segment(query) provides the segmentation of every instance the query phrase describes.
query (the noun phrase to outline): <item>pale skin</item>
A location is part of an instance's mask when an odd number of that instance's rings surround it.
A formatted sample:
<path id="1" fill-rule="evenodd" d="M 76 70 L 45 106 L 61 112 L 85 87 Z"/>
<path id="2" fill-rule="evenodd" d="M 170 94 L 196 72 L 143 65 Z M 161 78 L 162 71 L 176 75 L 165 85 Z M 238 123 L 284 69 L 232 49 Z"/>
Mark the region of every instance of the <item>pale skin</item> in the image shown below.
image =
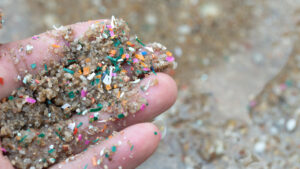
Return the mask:
<path id="1" fill-rule="evenodd" d="M 165 111 L 174 104 L 177 96 L 177 88 L 173 79 L 168 75 L 164 73 L 160 73 L 145 78 L 142 83 L 154 78 L 158 79 L 158 85 L 151 87 L 145 96 L 148 100 L 149 106 L 145 109 L 136 113 L 135 116 L 128 116 L 125 120 L 127 125 L 120 127 L 116 125 L 116 130 L 120 131 L 120 133 L 105 141 L 92 147 L 76 156 L 75 160 L 67 163 L 64 161 L 49 168 L 54 169 L 62 168 L 66 169 L 83 168 L 86 166 L 90 169 L 102 168 L 98 166 L 94 166 L 92 158 L 97 154 L 105 147 L 110 147 L 117 144 L 121 141 L 124 142 L 129 141 L 135 147 L 131 152 L 129 144 L 121 144 L 118 148 L 111 161 L 107 160 L 103 162 L 109 169 L 117 168 L 122 165 L 122 169 L 131 169 L 135 168 L 145 161 L 156 149 L 160 140 L 160 136 L 159 129 L 153 124 L 149 123 L 152 119 Z M 4 85 L 0 85 L 0 98 L 3 98 L 9 95 L 13 90 L 21 85 L 21 83 L 16 81 L 17 75 L 23 70 L 27 69 L 36 74 L 43 64 L 48 62 L 53 59 L 58 60 L 60 56 L 54 55 L 48 49 L 49 46 L 54 43 L 63 44 L 50 35 L 56 31 L 51 31 L 39 35 L 39 40 L 33 40 L 30 38 L 20 41 L 7 43 L 0 46 L 0 75 L 4 80 Z M 70 26 L 74 29 L 75 37 L 78 37 L 88 29 L 89 25 L 95 21 L 90 21 L 88 22 L 78 23 Z M 13 167 L 8 159 L 0 152 L 0 169 L 13 169 Z M 30 44 L 34 47 L 31 54 L 26 57 L 18 52 L 20 46 L 27 46 L 25 45 Z M 17 55 L 16 56 L 21 62 L 15 66 L 11 58 L 12 53 Z M 37 63 L 38 68 L 34 71 L 29 68 L 32 63 Z M 74 117 L 76 121 L 88 118 L 86 117 Z M 157 135 L 153 134 L 157 131 Z"/>

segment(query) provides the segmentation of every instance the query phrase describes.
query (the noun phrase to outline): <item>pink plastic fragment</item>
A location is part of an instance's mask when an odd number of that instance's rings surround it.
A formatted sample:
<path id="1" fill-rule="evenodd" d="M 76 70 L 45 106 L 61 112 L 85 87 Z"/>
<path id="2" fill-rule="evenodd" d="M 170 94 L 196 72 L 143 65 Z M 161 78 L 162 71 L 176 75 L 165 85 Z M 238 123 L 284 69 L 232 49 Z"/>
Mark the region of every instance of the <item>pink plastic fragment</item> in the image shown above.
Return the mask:
<path id="1" fill-rule="evenodd" d="M 86 91 L 82 89 L 81 92 L 81 97 L 86 97 L 87 95 L 87 91 Z"/>
<path id="2" fill-rule="evenodd" d="M 33 36 L 32 39 L 34 40 L 38 40 L 40 38 L 37 36 Z"/>
<path id="3" fill-rule="evenodd" d="M 8 151 L 4 148 L 2 147 L 1 147 L 1 151 L 5 153 Z"/>
<path id="4" fill-rule="evenodd" d="M 30 103 L 31 104 L 37 103 L 36 102 L 36 100 L 32 98 L 28 97 L 27 99 L 26 97 L 26 102 Z"/>
<path id="5" fill-rule="evenodd" d="M 80 133 L 78 136 L 78 140 L 79 142 L 82 138 L 82 135 Z"/>
<path id="6" fill-rule="evenodd" d="M 280 88 L 281 90 L 285 90 L 287 88 L 286 84 L 282 83 L 284 84 L 280 84 Z"/>
<path id="7" fill-rule="evenodd" d="M 143 68 L 144 71 L 150 71 L 150 69 L 148 68 Z"/>
<path id="8" fill-rule="evenodd" d="M 110 36 L 113 37 L 115 36 L 113 35 L 115 35 L 113 31 L 110 31 Z"/>
<path id="9" fill-rule="evenodd" d="M 166 60 L 169 62 L 172 62 L 176 59 L 172 56 L 168 56 L 167 58 L 166 56 Z"/>
<path id="10" fill-rule="evenodd" d="M 133 61 L 133 63 L 139 63 L 139 60 L 136 58 L 134 58 Z"/>
<path id="11" fill-rule="evenodd" d="M 142 112 L 146 107 L 146 105 L 144 104 L 143 103 L 140 109 Z"/>
<path id="12" fill-rule="evenodd" d="M 87 145 L 91 142 L 88 140 L 86 140 L 85 143 Z"/>

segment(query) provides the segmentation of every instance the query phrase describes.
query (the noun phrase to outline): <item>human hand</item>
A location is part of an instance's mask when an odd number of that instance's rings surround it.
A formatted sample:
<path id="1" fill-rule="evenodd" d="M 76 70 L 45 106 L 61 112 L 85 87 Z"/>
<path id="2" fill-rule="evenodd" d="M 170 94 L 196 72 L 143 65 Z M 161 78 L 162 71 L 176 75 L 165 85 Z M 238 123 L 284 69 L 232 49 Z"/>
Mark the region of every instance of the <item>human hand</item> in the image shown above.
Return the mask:
<path id="1" fill-rule="evenodd" d="M 95 165 L 95 161 L 99 156 L 100 152 L 105 148 L 111 149 L 112 145 L 118 145 L 117 150 L 111 160 L 105 159 L 100 166 L 106 166 L 109 168 L 117 168 L 128 169 L 135 168 L 150 156 L 156 149 L 160 139 L 160 134 L 158 129 L 151 123 L 143 123 L 151 120 L 156 116 L 168 109 L 175 101 L 177 93 L 176 85 L 173 79 L 169 76 L 163 73 L 158 73 L 157 76 L 151 75 L 143 80 L 142 84 L 154 78 L 158 79 L 159 84 L 148 89 L 146 97 L 149 104 L 145 109 L 127 117 L 122 120 L 126 121 L 126 126 L 120 126 L 116 124 L 112 124 L 119 133 L 111 138 L 96 145 L 83 152 L 83 149 L 78 150 L 81 155 L 74 157 L 76 159 L 67 163 L 62 162 L 51 167 L 49 167 L 54 169 L 59 168 L 86 168 L 90 169 L 95 168 L 99 168 L 99 166 Z M 36 63 L 38 66 L 48 62 L 52 59 L 59 60 L 59 55 L 53 55 L 47 48 L 52 44 L 59 43 L 54 37 L 55 31 L 52 31 L 39 35 L 39 40 L 26 39 L 21 41 L 8 43 L 0 46 L 0 76 L 4 81 L 0 83 L 0 98 L 8 96 L 13 90 L 21 85 L 21 83 L 16 81 L 16 78 L 22 70 L 28 70 L 32 73 L 37 73 L 38 69 L 33 70 L 29 68 L 31 64 Z M 88 26 L 93 22 L 87 22 L 71 25 L 74 31 L 75 37 L 77 37 L 87 30 Z M 19 50 L 20 46 L 25 46 L 30 43 L 34 49 L 29 57 L 24 57 Z M 9 161 L 0 151 L 0 169 L 8 169 L 13 168 Z M 85 116 L 75 117 L 75 121 L 87 121 Z M 15 56 L 20 60 L 20 64 L 13 64 L 14 60 L 11 58 Z M 88 126 L 88 124 L 83 124 L 82 130 Z"/>

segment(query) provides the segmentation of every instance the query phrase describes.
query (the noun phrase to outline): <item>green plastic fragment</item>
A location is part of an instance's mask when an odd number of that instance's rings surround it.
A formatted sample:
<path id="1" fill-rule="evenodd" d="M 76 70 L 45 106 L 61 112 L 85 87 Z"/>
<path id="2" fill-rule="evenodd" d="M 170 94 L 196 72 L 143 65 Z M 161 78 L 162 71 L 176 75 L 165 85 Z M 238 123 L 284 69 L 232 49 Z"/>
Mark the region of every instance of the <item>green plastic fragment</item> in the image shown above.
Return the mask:
<path id="1" fill-rule="evenodd" d="M 55 149 L 51 149 L 47 152 L 50 154 L 53 153 Z"/>
<path id="2" fill-rule="evenodd" d="M 98 142 L 100 139 L 98 137 L 97 139 L 92 141 L 94 143 Z"/>
<path id="3" fill-rule="evenodd" d="M 121 43 L 121 42 L 119 39 L 115 39 L 114 42 L 114 46 L 116 47 L 120 45 Z"/>
<path id="4" fill-rule="evenodd" d="M 55 132 L 56 135 L 62 140 L 63 140 L 63 137 L 57 132 Z"/>
<path id="5" fill-rule="evenodd" d="M 140 44 L 145 47 L 145 44 L 142 43 L 140 39 L 136 38 L 136 41 Z"/>
<path id="6" fill-rule="evenodd" d="M 77 128 L 81 127 L 83 124 L 81 121 L 77 126 Z"/>
<path id="7" fill-rule="evenodd" d="M 89 83 L 93 86 L 95 85 L 95 80 L 94 80 Z"/>
<path id="8" fill-rule="evenodd" d="M 119 50 L 119 54 L 120 52 L 119 56 L 122 56 L 124 54 L 124 50 L 122 46 Z"/>
<path id="9" fill-rule="evenodd" d="M 68 93 L 69 98 L 73 99 L 75 96 L 74 92 L 72 91 Z"/>
<path id="10" fill-rule="evenodd" d="M 98 107 L 96 108 L 90 109 L 90 112 L 97 112 L 102 111 L 100 110 L 104 107 Z"/>
<path id="11" fill-rule="evenodd" d="M 27 137 L 27 135 L 23 136 L 21 139 L 20 141 L 19 139 L 19 143 L 22 143 Z"/>
<path id="12" fill-rule="evenodd" d="M 293 84 L 292 80 L 286 80 L 285 84 L 289 87 L 292 87 L 293 85 Z"/>
<path id="13" fill-rule="evenodd" d="M 102 69 L 103 68 L 98 66 L 96 69 L 96 71 L 101 71 Z"/>
<path id="14" fill-rule="evenodd" d="M 112 146 L 112 152 L 116 152 L 117 148 L 116 146 Z"/>
<path id="15" fill-rule="evenodd" d="M 115 66 L 117 63 L 117 59 L 110 56 L 107 56 L 107 60 L 108 58 Z"/>
<path id="16" fill-rule="evenodd" d="M 49 71 L 48 70 L 47 64 L 44 64 L 44 67 L 45 71 Z"/>
<path id="17" fill-rule="evenodd" d="M 9 96 L 8 98 L 9 100 L 13 100 L 15 98 L 13 96 Z"/>
<path id="18" fill-rule="evenodd" d="M 74 74 L 74 71 L 66 68 L 63 68 L 63 70 L 71 74 Z"/>
<path id="19" fill-rule="evenodd" d="M 121 119 L 122 119 L 126 116 L 122 113 L 120 114 L 118 114 L 118 118 Z"/>
<path id="20" fill-rule="evenodd" d="M 72 63 L 76 62 L 76 60 L 68 60 L 68 63 Z"/>
<path id="21" fill-rule="evenodd" d="M 32 64 L 31 63 L 31 68 L 34 69 L 38 66 L 37 65 L 36 63 Z"/>
<path id="22" fill-rule="evenodd" d="M 38 137 L 43 138 L 46 136 L 44 135 L 46 134 L 42 133 L 38 135 Z"/>

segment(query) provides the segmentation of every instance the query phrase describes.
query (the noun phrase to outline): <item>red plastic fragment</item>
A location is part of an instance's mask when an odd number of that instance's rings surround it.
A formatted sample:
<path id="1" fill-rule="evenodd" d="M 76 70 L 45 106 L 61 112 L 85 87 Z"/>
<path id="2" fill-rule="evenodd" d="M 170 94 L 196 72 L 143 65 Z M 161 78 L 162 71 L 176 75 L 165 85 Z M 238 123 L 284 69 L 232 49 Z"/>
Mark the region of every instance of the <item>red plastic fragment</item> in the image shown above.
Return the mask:
<path id="1" fill-rule="evenodd" d="M 1 76 L 0 78 L 0 84 L 3 85 L 4 85 L 4 80 Z"/>

